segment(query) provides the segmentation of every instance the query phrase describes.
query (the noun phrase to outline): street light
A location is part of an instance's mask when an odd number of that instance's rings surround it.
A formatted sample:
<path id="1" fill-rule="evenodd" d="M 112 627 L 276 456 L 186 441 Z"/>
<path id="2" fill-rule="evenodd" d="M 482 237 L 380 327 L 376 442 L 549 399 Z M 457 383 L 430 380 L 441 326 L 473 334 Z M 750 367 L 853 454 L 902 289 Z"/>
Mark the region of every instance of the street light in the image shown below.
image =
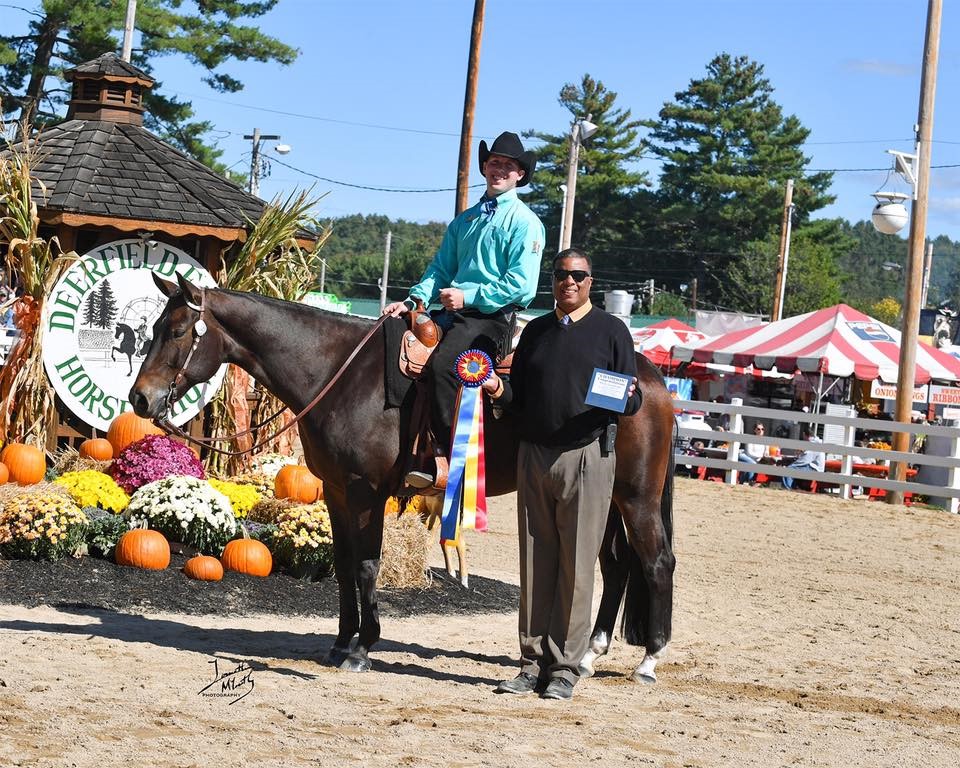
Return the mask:
<path id="1" fill-rule="evenodd" d="M 251 166 L 249 182 L 249 191 L 251 195 L 259 196 L 259 183 L 261 172 L 268 173 L 269 167 L 266 160 L 261 158 L 261 141 L 278 141 L 282 138 L 278 135 L 261 135 L 259 128 L 255 128 L 252 135 L 244 135 L 244 139 L 253 141 L 252 147 Z M 285 155 L 290 152 L 291 146 L 284 144 L 278 144 L 275 148 L 278 154 Z"/>
<path id="2" fill-rule="evenodd" d="M 580 146 L 582 141 L 591 137 L 597 132 L 598 126 L 590 121 L 591 114 L 585 119 L 572 122 L 570 152 L 568 162 L 568 175 L 563 203 L 561 225 L 560 252 L 570 247 L 572 230 L 572 225 L 578 168 Z"/>

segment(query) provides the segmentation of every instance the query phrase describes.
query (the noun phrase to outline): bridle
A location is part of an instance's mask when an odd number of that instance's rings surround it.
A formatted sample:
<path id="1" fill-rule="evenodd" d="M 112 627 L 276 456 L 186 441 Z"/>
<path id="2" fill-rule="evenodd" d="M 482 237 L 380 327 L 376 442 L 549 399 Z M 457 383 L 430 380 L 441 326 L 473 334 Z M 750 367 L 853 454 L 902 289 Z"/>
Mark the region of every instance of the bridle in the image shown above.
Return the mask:
<path id="1" fill-rule="evenodd" d="M 168 416 L 172 412 L 176 389 L 185 377 L 190 362 L 208 328 L 203 316 L 205 309 L 205 289 L 200 288 L 200 305 L 191 303 L 184 294 L 185 306 L 199 313 L 194 325 L 193 332 L 194 340 L 184 362 L 168 388 L 164 413 L 153 421 L 162 429 L 183 439 L 212 451 L 229 456 L 238 456 L 250 453 L 275 439 L 298 423 L 312 408 L 316 406 L 335 384 L 366 343 L 383 324 L 389 316 L 382 315 L 356 346 L 328 383 L 323 388 L 292 420 L 270 436 L 256 442 L 248 448 L 236 451 L 230 451 L 214 447 L 215 443 L 228 442 L 257 431 L 281 415 L 287 408 L 283 407 L 263 421 L 231 436 L 218 438 L 195 438 L 171 423 Z"/>

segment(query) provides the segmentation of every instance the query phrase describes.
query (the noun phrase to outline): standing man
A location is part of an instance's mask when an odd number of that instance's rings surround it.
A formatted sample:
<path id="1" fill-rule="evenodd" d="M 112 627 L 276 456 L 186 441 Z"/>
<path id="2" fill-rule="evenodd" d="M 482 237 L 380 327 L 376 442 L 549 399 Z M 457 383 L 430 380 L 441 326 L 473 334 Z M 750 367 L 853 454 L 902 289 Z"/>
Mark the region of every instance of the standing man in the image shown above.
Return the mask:
<path id="1" fill-rule="evenodd" d="M 459 383 L 454 373 L 454 362 L 462 352 L 471 348 L 481 349 L 494 358 L 510 327 L 515 311 L 525 308 L 535 297 L 545 233 L 539 218 L 518 198 L 516 188 L 528 184 L 535 167 L 535 154 L 526 150 L 515 133 L 503 132 L 488 149 L 485 141 L 480 141 L 479 154 L 480 169 L 486 181 L 486 192 L 477 204 L 458 215 L 447 228 L 440 248 L 418 284 L 412 287 L 406 300 L 387 305 L 382 312 L 396 317 L 415 308 L 417 299 L 426 305 L 438 300 L 447 311 L 449 322 L 439 347 L 431 357 L 426 371 L 432 394 L 431 411 L 433 428 L 441 450 L 448 452 Z M 425 488 L 434 483 L 434 477 L 422 470 L 408 473 L 406 480 L 412 487 Z"/>
<path id="2" fill-rule="evenodd" d="M 517 415 L 520 439 L 517 470 L 521 592 L 519 613 L 520 673 L 514 679 L 501 682 L 496 691 L 523 695 L 542 688 L 541 698 L 570 699 L 579 676 L 578 666 L 588 647 L 595 568 L 610 507 L 615 471 L 615 457 L 612 445 L 618 413 L 584 404 L 595 368 L 629 376 L 625 415 L 636 413 L 642 401 L 635 389 L 637 369 L 633 341 L 623 322 L 590 304 L 591 263 L 587 255 L 572 248 L 559 253 L 552 268 L 556 311 L 537 318 L 526 325 L 513 358 L 510 382 L 493 375 L 482 387 L 492 398 Z"/>

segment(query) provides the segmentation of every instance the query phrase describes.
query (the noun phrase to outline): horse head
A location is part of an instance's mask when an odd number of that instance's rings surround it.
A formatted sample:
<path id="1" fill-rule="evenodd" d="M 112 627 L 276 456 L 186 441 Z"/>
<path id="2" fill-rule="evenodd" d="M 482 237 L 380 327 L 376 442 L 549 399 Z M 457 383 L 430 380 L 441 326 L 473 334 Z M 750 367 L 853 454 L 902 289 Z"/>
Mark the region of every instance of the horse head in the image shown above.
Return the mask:
<path id="1" fill-rule="evenodd" d="M 144 418 L 156 418 L 165 415 L 172 404 L 178 400 L 193 386 L 211 378 L 224 360 L 224 347 L 221 329 L 206 304 L 205 289 L 195 286 L 178 274 L 176 284 L 162 279 L 154 273 L 153 280 L 169 301 L 154 324 L 152 342 L 128 397 L 136 413 Z"/>
<path id="2" fill-rule="evenodd" d="M 132 334 L 132 329 L 127 325 L 122 323 L 118 323 L 115 330 L 115 339 L 118 339 L 122 335 Z"/>

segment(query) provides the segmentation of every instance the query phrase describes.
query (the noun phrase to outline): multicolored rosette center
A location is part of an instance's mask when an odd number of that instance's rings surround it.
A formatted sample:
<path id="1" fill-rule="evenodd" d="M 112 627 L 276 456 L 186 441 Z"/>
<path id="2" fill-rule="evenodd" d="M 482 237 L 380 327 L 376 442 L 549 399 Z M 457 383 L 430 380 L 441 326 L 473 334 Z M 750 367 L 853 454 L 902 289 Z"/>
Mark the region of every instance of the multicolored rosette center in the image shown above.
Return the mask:
<path id="1" fill-rule="evenodd" d="M 465 387 L 478 387 L 492 375 L 493 363 L 489 355 L 479 349 L 469 349 L 460 354 L 456 360 L 454 368 L 455 374 Z"/>

